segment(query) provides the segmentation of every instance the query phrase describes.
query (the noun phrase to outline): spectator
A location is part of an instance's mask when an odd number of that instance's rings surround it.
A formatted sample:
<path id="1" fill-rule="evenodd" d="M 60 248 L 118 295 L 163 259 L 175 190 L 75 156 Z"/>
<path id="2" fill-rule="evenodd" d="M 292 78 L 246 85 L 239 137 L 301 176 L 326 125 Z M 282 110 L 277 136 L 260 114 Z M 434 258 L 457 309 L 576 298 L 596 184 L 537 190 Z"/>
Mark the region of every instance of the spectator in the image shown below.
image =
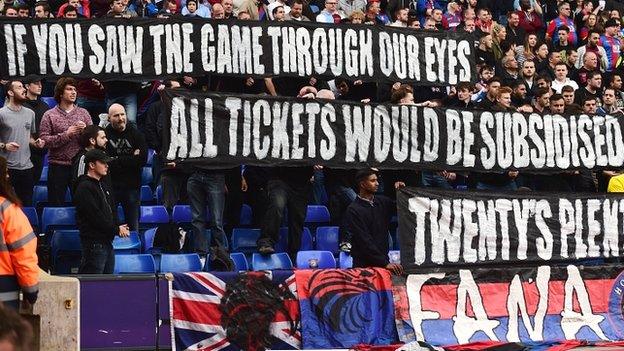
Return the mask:
<path id="1" fill-rule="evenodd" d="M 311 193 L 311 187 L 310 180 L 313 173 L 313 167 L 275 167 L 267 170 L 267 207 L 260 237 L 257 242 L 258 250 L 261 254 L 270 254 L 275 252 L 274 246 L 279 240 L 279 231 L 286 209 L 288 209 L 288 225 L 289 235 L 287 252 L 294 258 L 301 245 L 301 237 L 308 203 Z"/>
<path id="2" fill-rule="evenodd" d="M 455 30 L 459 26 L 462 21 L 461 6 L 456 2 L 449 2 L 447 5 L 447 11 L 444 15 L 444 19 L 448 26 L 448 29 Z"/>
<path id="3" fill-rule="evenodd" d="M 42 148 L 46 144 L 40 139 L 35 140 L 33 136 L 36 136 L 36 124 L 35 115 L 33 111 L 23 106 L 27 98 L 26 90 L 21 82 L 16 80 L 10 80 L 6 85 L 5 90 L 8 101 L 4 107 L 0 108 L 0 155 L 6 159 L 10 181 L 19 199 L 25 204 L 31 204 L 34 182 L 33 165 L 30 159 L 31 155 L 29 145 L 38 148 Z"/>
<path id="4" fill-rule="evenodd" d="M 572 19 L 570 19 L 571 12 L 571 8 L 568 2 L 562 1 L 558 6 L 558 17 L 552 20 L 548 25 L 546 35 L 546 41 L 552 41 L 552 44 L 556 46 L 559 42 L 559 36 L 557 35 L 558 29 L 562 26 L 567 26 L 569 30 L 568 37 L 568 42 L 572 45 L 577 45 L 577 37 L 576 28 L 574 23 Z"/>
<path id="5" fill-rule="evenodd" d="M 520 107 L 524 110 L 528 107 L 530 108 L 531 103 L 531 99 L 528 95 L 526 86 L 522 80 L 516 80 L 511 86 L 513 92 L 511 98 L 512 105 Z M 532 112 L 532 107 L 531 110 Z"/>
<path id="6" fill-rule="evenodd" d="M 568 76 L 568 66 L 564 63 L 561 62 L 556 65 L 555 70 L 555 79 L 551 82 L 551 87 L 557 94 L 561 94 L 563 86 L 570 86 L 575 90 L 579 88 L 576 82 L 571 80 Z"/>
<path id="7" fill-rule="evenodd" d="M 358 10 L 363 12 L 366 8 L 367 4 L 367 0 L 338 0 L 337 9 L 341 10 L 344 13 L 345 17 L 349 17 L 354 11 L 358 11 Z"/>
<path id="8" fill-rule="evenodd" d="M 125 237 L 129 236 L 129 228 L 126 224 L 119 225 L 115 203 L 113 199 L 112 192 L 107 183 L 101 180 L 108 174 L 108 162 L 112 160 L 102 150 L 94 149 L 85 154 L 85 161 L 88 166 L 87 174 L 80 177 L 77 184 L 73 201 L 76 208 L 76 222 L 79 229 L 82 252 L 82 257 L 79 269 L 79 274 L 112 274 L 114 270 L 115 258 L 112 243 L 115 236 Z"/>
<path id="9" fill-rule="evenodd" d="M 0 156 L 0 213 L 2 217 L 2 241 L 7 247 L 0 251 L 0 304 L 17 310 L 20 288 L 25 299 L 32 305 L 36 302 L 38 294 L 38 281 L 39 273 L 38 260 L 36 252 L 37 244 L 37 237 L 34 233 L 28 219 L 24 214 L 21 208 L 22 204 L 16 195 L 10 183 L 6 159 Z M 0 323 L 7 322 L 0 318 Z"/>
<path id="10" fill-rule="evenodd" d="M 600 45 L 604 48 L 608 62 L 608 65 L 606 71 L 610 72 L 618 67 L 619 60 L 621 47 L 621 42 L 619 38 L 618 39 L 620 23 L 619 19 L 609 19 L 605 24 L 605 30 L 604 34 L 600 38 Z"/>
<path id="11" fill-rule="evenodd" d="M 599 71 L 598 60 L 597 55 L 593 52 L 586 52 L 584 56 L 583 62 L 583 66 L 577 70 L 576 76 L 574 80 L 580 85 L 585 85 L 587 82 L 589 74 L 596 71 Z"/>
<path id="12" fill-rule="evenodd" d="M 520 79 L 525 85 L 528 96 L 530 97 L 534 96 L 535 91 L 537 87 L 535 83 L 535 62 L 532 60 L 526 60 L 522 65 L 522 67 Z"/>
<path id="13" fill-rule="evenodd" d="M 388 24 L 381 15 L 380 1 L 373 0 L 375 1 L 369 1 L 366 7 L 365 17 L 365 23 L 369 24 L 382 25 Z"/>
<path id="14" fill-rule="evenodd" d="M 586 53 L 593 53 L 596 55 L 596 59 L 600 59 L 601 65 L 600 70 L 604 72 L 609 65 L 609 60 L 606 53 L 605 49 L 601 46 L 599 46 L 600 40 L 600 32 L 596 30 L 591 30 L 588 35 L 586 44 L 578 48 L 577 52 L 578 54 L 578 60 L 575 66 L 578 70 L 585 64 L 586 56 L 585 58 Z M 587 71 L 591 71 L 595 70 L 599 67 L 593 63 L 594 59 L 593 57 L 590 57 L 592 62 L 588 62 L 586 68 Z"/>
<path id="15" fill-rule="evenodd" d="M 444 18 L 443 13 L 441 9 L 434 9 L 430 18 L 434 20 L 436 29 L 440 31 L 447 30 L 448 28 L 448 24 L 445 17 Z"/>
<path id="16" fill-rule="evenodd" d="M 514 56 L 508 56 L 510 55 L 502 57 L 501 62 L 502 70 L 499 76 L 501 79 L 503 85 L 510 86 L 518 79 L 518 63 Z"/>
<path id="17" fill-rule="evenodd" d="M 337 0 L 325 0 L 325 7 L 319 14 L 316 18 L 316 22 L 327 23 L 333 23 L 338 24 L 345 17 L 337 8 Z"/>
<path id="18" fill-rule="evenodd" d="M 72 183 L 71 189 L 73 195 L 75 188 L 77 179 L 81 176 L 87 174 L 88 165 L 85 161 L 85 156 L 88 151 L 95 149 L 106 151 L 107 141 L 108 143 L 104 129 L 96 125 L 91 125 L 86 127 L 80 135 L 79 139 L 80 151 L 76 154 L 72 160 Z"/>
<path id="19" fill-rule="evenodd" d="M 408 10 L 409 9 L 405 8 L 404 9 L 400 9 L 396 11 L 395 16 L 396 20 L 392 23 L 388 25 L 390 26 L 395 27 L 401 27 L 406 28 L 408 25 Z"/>
<path id="20" fill-rule="evenodd" d="M 128 6 L 129 11 L 136 13 L 138 17 L 155 17 L 158 12 L 158 7 L 154 4 L 153 0 L 136 0 Z M 187 3 L 188 5 L 188 0 Z"/>
<path id="21" fill-rule="evenodd" d="M 395 263 L 390 263 L 388 257 L 388 236 L 390 221 L 396 206 L 393 201 L 383 195 L 376 195 L 379 187 L 378 176 L 375 170 L 370 169 L 358 171 L 355 178 L 358 188 L 358 197 L 351 203 L 347 209 L 344 221 L 344 225 L 352 240 L 351 256 L 353 257 L 353 267 L 383 267 L 389 269 L 394 274 L 399 275 L 403 273 L 402 265 Z"/>
<path id="22" fill-rule="evenodd" d="M 26 89 L 27 95 L 27 100 L 22 104 L 26 107 L 32 110 L 35 114 L 35 132 L 33 138 L 39 138 L 40 123 L 44 113 L 49 110 L 49 106 L 44 102 L 40 98 L 42 90 L 42 80 L 37 76 L 31 75 L 26 77 L 22 81 Z M 38 148 L 34 146 L 30 146 L 31 156 L 31 160 L 33 164 L 33 179 L 36 183 L 38 181 L 42 171 L 45 152 L 45 148 Z"/>
<path id="23" fill-rule="evenodd" d="M 57 13 L 57 17 L 62 18 L 71 18 L 67 16 L 67 6 L 71 6 L 79 17 L 84 18 L 90 18 L 90 5 L 88 0 L 68 0 L 67 3 L 63 4 L 59 9 Z"/>
<path id="24" fill-rule="evenodd" d="M 232 0 L 221 0 L 221 5 L 223 6 L 224 12 L 224 17 L 225 19 L 236 18 L 236 17 L 233 12 L 233 4 Z M 286 10 L 286 6 L 284 6 L 284 10 Z M 280 2 L 276 0 L 275 2 Z M 289 8 L 288 11 L 289 13 Z"/>
<path id="25" fill-rule="evenodd" d="M 49 4 L 45 1 L 40 1 L 36 3 L 35 2 L 34 11 L 34 18 L 43 19 L 52 17 L 51 14 L 51 10 Z"/>
<path id="26" fill-rule="evenodd" d="M 56 83 L 54 97 L 58 104 L 55 108 L 51 109 L 44 113 L 41 123 L 40 137 L 48 149 L 49 162 L 48 171 L 48 201 L 57 206 L 63 205 L 66 191 L 71 182 L 71 168 L 72 160 L 79 149 L 78 136 L 85 127 L 92 124 L 91 118 L 86 110 L 75 105 L 77 93 L 76 88 L 76 82 L 73 78 L 63 77 Z"/>
<path id="27" fill-rule="evenodd" d="M 490 67 L 494 67 L 496 65 L 496 61 L 493 50 L 493 44 L 492 35 L 486 33 L 480 38 L 478 47 L 475 55 L 477 64 L 484 64 Z"/>
<path id="28" fill-rule="evenodd" d="M 289 13 L 285 15 L 285 20 L 302 21 L 309 21 L 311 20 L 307 17 L 303 15 L 303 1 L 301 0 L 294 0 L 292 4 L 291 9 Z"/>
<path id="29" fill-rule="evenodd" d="M 556 114 L 563 115 L 565 112 L 565 104 L 563 96 L 560 94 L 554 94 L 550 97 L 549 102 L 550 114 Z"/>
<path id="30" fill-rule="evenodd" d="M 587 84 L 583 87 L 577 90 L 575 94 L 575 102 L 583 107 L 583 103 L 586 97 L 590 97 L 597 101 L 600 99 L 600 90 L 602 86 L 602 75 L 599 71 L 594 71 L 588 75 Z"/>
<path id="31" fill-rule="evenodd" d="M 75 19 L 79 17 L 79 16 L 78 12 L 76 8 L 70 5 L 68 5 L 68 6 L 64 8 L 64 13 L 59 15 L 58 17 L 61 18 Z"/>
<path id="32" fill-rule="evenodd" d="M 223 19 L 225 18 L 225 14 L 223 6 L 221 4 L 217 3 L 212 6 L 212 18 L 215 19 Z"/>
<path id="33" fill-rule="evenodd" d="M 465 109 L 474 109 L 474 104 L 471 99 L 471 96 L 473 89 L 472 85 L 470 83 L 462 82 L 457 85 L 456 91 L 456 96 L 450 99 L 445 105 L 449 107 L 453 107 Z"/>
<path id="34" fill-rule="evenodd" d="M 490 10 L 486 8 L 480 8 L 477 13 L 476 25 L 481 34 L 482 35 L 486 33 L 490 35 L 492 27 L 494 24 Z"/>
<path id="35" fill-rule="evenodd" d="M 519 16 L 519 20 L 518 27 L 522 28 L 527 34 L 536 34 L 542 30 L 543 24 L 541 18 L 541 8 L 539 4 L 532 5 L 530 0 L 520 0 L 520 9 L 516 12 Z"/>
<path id="36" fill-rule="evenodd" d="M 611 78 L 609 83 L 609 87 L 613 89 L 614 89 L 616 97 L 616 103 L 617 107 L 622 108 L 624 108 L 624 92 L 622 92 L 622 74 L 617 72 L 613 72 L 611 75 Z"/>
<path id="37" fill-rule="evenodd" d="M 499 77 L 494 77 L 487 82 L 486 95 L 484 99 L 479 103 L 477 107 L 482 110 L 491 110 L 496 103 L 496 99 L 498 95 L 498 91 L 501 85 Z"/>
<path id="38" fill-rule="evenodd" d="M 600 32 L 598 29 L 599 29 L 597 25 L 597 15 L 593 14 L 590 14 L 587 19 L 584 23 L 584 25 L 581 29 L 580 34 L 580 41 L 582 44 L 586 44 L 588 39 L 589 33 L 593 30 Z"/>
<path id="39" fill-rule="evenodd" d="M 109 171 L 111 178 L 114 197 L 117 202 L 121 203 L 124 213 L 124 217 L 131 231 L 138 230 L 140 203 L 140 193 L 142 169 L 147 160 L 147 145 L 144 137 L 133 124 L 128 124 L 124 107 L 119 104 L 114 104 L 109 107 L 108 119 L 110 123 L 105 129 L 108 142 L 106 147 L 107 153 L 112 159 L 109 163 Z"/>
<path id="40" fill-rule="evenodd" d="M 566 25 L 561 25 L 557 30 L 557 34 L 559 39 L 557 43 L 552 45 L 552 51 L 556 51 L 562 54 L 564 61 L 565 57 L 566 50 L 572 49 L 572 45 L 568 41 L 570 29 Z"/>
<path id="41" fill-rule="evenodd" d="M 597 114 L 597 101 L 596 99 L 591 97 L 592 96 L 587 96 L 583 98 L 582 97 L 581 104 L 583 110 L 583 114 L 590 115 L 588 116 L 593 116 Z"/>
<path id="42" fill-rule="evenodd" d="M 496 104 L 494 105 L 493 110 L 498 111 L 511 112 L 515 112 L 516 108 L 512 104 L 511 98 L 512 90 L 510 87 L 504 86 L 499 89 L 496 99 Z"/>
<path id="43" fill-rule="evenodd" d="M 285 14 L 284 7 L 282 6 L 275 6 L 277 7 L 273 7 L 272 13 L 272 17 L 274 21 L 284 21 Z"/>
<path id="44" fill-rule="evenodd" d="M 539 88 L 536 93 L 535 98 L 533 102 L 533 110 L 538 113 L 543 114 L 547 113 L 547 108 L 549 107 L 551 92 L 550 88 Z"/>
<path id="45" fill-rule="evenodd" d="M 6 17 L 11 18 L 15 18 L 19 17 L 18 13 L 17 8 L 8 6 L 4 8 L 4 13 L 2 14 Z"/>
<path id="46" fill-rule="evenodd" d="M 616 99 L 616 91 L 612 88 L 605 88 L 602 95 L 602 106 L 597 109 L 597 114 L 602 116 L 609 115 L 620 117 L 624 117 L 624 114 L 621 108 L 617 106 Z"/>
<path id="47" fill-rule="evenodd" d="M 437 31 L 438 29 L 436 25 L 436 21 L 431 17 L 429 17 L 425 19 L 425 20 L 423 28 L 424 30 L 433 31 Z"/>
<path id="48" fill-rule="evenodd" d="M 518 46 L 522 46 L 525 42 L 526 32 L 523 28 L 519 26 L 520 20 L 520 15 L 515 12 L 511 12 L 507 15 L 508 17 L 508 24 L 506 29 L 507 35 L 507 40 L 512 43 L 516 44 Z"/>
<path id="49" fill-rule="evenodd" d="M 554 79 L 555 75 L 555 68 L 558 63 L 562 62 L 561 55 L 561 53 L 557 51 L 554 51 L 549 53 L 548 57 L 548 61 L 543 62 L 541 67 L 540 74 L 549 76 L 550 80 Z"/>
<path id="50" fill-rule="evenodd" d="M 18 13 L 18 17 L 21 18 L 29 18 L 30 16 L 30 9 L 28 5 L 26 4 L 19 4 L 17 7 Z"/>

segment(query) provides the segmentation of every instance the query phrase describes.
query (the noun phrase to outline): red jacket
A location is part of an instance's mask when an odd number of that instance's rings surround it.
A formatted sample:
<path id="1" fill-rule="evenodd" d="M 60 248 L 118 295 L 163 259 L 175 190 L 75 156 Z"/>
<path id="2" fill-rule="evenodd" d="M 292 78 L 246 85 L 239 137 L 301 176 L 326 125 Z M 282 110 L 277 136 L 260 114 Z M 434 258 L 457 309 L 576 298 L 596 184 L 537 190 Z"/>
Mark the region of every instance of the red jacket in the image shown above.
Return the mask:
<path id="1" fill-rule="evenodd" d="M 519 27 L 525 30 L 527 34 L 539 32 L 543 27 L 543 23 L 539 16 L 535 12 L 531 11 L 527 17 L 527 12 L 521 11 L 516 11 L 520 19 L 519 22 Z"/>

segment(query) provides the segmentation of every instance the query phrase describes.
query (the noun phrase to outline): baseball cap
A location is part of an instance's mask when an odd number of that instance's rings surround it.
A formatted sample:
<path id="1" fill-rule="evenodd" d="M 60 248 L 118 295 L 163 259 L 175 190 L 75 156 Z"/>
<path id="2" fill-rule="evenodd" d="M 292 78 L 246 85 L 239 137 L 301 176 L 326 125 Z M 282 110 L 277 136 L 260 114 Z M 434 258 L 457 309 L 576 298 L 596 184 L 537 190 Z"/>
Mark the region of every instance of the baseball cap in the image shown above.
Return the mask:
<path id="1" fill-rule="evenodd" d="M 85 154 L 85 163 L 88 163 L 98 161 L 106 163 L 110 162 L 112 160 L 104 151 L 97 149 L 92 149 Z"/>

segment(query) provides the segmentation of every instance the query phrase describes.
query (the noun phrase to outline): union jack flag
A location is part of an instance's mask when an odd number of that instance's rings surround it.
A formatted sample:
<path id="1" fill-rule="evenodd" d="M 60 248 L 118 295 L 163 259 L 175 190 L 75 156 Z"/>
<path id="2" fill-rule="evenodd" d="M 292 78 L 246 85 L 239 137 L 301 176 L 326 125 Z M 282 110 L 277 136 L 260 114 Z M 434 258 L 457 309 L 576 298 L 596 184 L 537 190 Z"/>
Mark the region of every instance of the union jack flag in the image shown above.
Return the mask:
<path id="1" fill-rule="evenodd" d="M 194 272 L 192 273 L 174 273 L 174 280 L 169 282 L 169 299 L 171 315 L 171 324 L 173 339 L 173 350 L 204 351 L 239 351 L 239 347 L 228 340 L 225 329 L 221 325 L 221 313 L 219 306 L 226 290 L 227 282 L 237 277 L 239 273 L 225 272 L 214 274 L 202 272 Z M 270 328 L 273 341 L 272 349 L 301 349 L 301 337 L 299 325 L 300 318 L 298 301 L 296 298 L 291 300 L 285 300 L 284 305 L 291 316 L 286 316 L 278 311 Z M 276 272 L 266 272 L 275 284 L 284 284 L 297 297 L 295 277 L 292 272 Z M 291 321 L 295 321 L 297 328 L 296 332 L 291 334 Z"/>

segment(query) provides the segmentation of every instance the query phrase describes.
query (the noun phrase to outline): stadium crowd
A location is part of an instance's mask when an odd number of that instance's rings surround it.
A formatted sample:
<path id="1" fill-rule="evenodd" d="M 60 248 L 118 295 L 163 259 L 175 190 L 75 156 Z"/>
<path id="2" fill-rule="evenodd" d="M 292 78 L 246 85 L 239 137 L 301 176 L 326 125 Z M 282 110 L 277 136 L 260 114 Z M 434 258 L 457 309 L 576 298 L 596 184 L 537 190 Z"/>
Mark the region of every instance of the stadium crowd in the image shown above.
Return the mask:
<path id="1" fill-rule="evenodd" d="M 437 87 L 343 79 L 327 80 L 321 77 L 287 78 L 277 76 L 263 79 L 223 77 L 216 75 L 139 83 L 63 77 L 53 81 L 30 76 L 23 80 L 3 81 L 7 100 L 0 112 L 0 155 L 7 158 L 11 182 L 23 205 L 32 203 L 32 190 L 41 173 L 45 152 L 49 161 L 47 181 L 49 203 L 63 205 L 68 187 L 79 207 L 84 193 L 97 188 L 78 190 L 80 178 L 92 168 L 110 180 L 102 183 L 111 189 L 103 200 L 122 204 L 127 226 L 118 226 L 119 234 L 138 229 L 141 177 L 149 149 L 155 150 L 153 165 L 154 185 L 162 185 L 163 203 L 169 211 L 177 204 L 187 203 L 191 205 L 194 233 L 203 233 L 206 227 L 212 230 L 211 243 L 202 235 L 194 235 L 194 250 L 203 255 L 236 225 L 243 201 L 253 207 L 253 226 L 263 230 L 257 246 L 261 253 L 271 254 L 278 240 L 281 222 L 287 208 L 289 233 L 301 233 L 308 203 L 328 204 L 332 222 L 341 226 L 341 250 L 351 250 L 350 238 L 365 236 L 357 231 L 377 231 L 384 241 L 388 230 L 383 225 L 373 229 L 353 217 L 392 216 L 391 205 L 377 203 L 373 193 L 394 197 L 395 190 L 405 185 L 457 189 L 599 192 L 624 190 L 624 180 L 617 170 L 567 172 L 555 175 L 526 174 L 514 170 L 487 173 L 444 171 L 382 171 L 356 175 L 357 171 L 319 167 L 294 168 L 242 166 L 227 170 L 215 169 L 209 164 L 189 167 L 182 163 L 165 162 L 160 156 L 165 111 L 159 97 L 162 88 L 340 100 L 503 111 L 624 116 L 622 48 L 624 4 L 618 1 L 504 0 L 292 0 L 288 2 L 245 0 L 63 0 L 39 1 L 4 0 L 0 2 L 2 16 L 45 19 L 56 17 L 83 19 L 105 17 L 203 18 L 278 21 L 309 21 L 413 28 L 429 31 L 453 31 L 469 33 L 475 40 L 478 81 L 449 87 Z M 354 252 L 379 247 L 380 257 L 354 256 L 357 265 L 387 265 L 387 245 L 379 241 L 354 244 Z M 98 231 L 84 227 L 98 213 L 77 213 L 80 231 Z M 291 234 L 288 251 L 293 256 L 300 245 L 301 235 Z M 40 97 L 53 95 L 58 105 L 50 110 Z M 81 234 L 92 245 L 102 238 Z M 108 156 L 89 154 L 91 149 L 102 149 Z M 98 161 L 107 165 L 108 171 L 95 169 Z M 203 208 L 210 208 L 207 220 Z M 366 205 L 375 209 L 372 215 Z"/>

